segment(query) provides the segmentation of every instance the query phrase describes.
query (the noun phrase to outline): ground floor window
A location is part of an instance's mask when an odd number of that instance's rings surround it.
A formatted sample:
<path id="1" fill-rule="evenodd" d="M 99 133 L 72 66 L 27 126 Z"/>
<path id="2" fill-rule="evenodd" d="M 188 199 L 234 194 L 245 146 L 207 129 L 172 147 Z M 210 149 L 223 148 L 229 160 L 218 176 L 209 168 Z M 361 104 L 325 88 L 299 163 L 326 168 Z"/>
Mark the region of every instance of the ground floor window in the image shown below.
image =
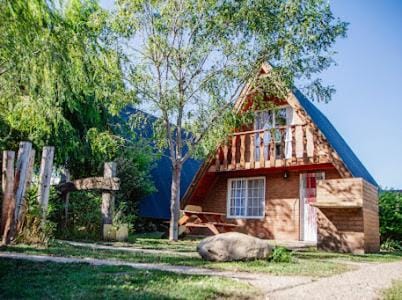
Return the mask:
<path id="1" fill-rule="evenodd" d="M 227 213 L 228 217 L 245 218 L 260 218 L 264 217 L 265 211 L 265 177 L 256 177 L 252 178 L 244 178 L 228 179 L 228 198 Z"/>

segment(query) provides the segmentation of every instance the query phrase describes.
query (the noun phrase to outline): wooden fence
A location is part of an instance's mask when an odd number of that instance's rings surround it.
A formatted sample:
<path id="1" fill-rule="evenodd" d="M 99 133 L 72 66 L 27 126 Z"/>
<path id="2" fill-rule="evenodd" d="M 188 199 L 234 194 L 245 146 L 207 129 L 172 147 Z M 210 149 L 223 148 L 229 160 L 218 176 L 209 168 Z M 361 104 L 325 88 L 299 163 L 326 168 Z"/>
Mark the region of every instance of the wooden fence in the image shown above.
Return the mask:
<path id="1" fill-rule="evenodd" d="M 15 238 L 23 223 L 26 210 L 26 193 L 29 189 L 32 183 L 32 178 L 35 160 L 35 152 L 30 142 L 20 142 L 16 163 L 15 160 L 15 151 L 3 151 L 2 170 L 2 185 L 3 199 L 0 223 L 0 230 L 1 244 L 8 244 Z M 95 177 L 79 179 L 71 181 L 69 171 L 65 170 L 65 182 L 56 187 L 60 192 L 65 205 L 65 220 L 68 221 L 68 209 L 69 193 L 74 191 L 85 190 L 102 190 L 102 204 L 101 209 L 103 225 L 108 224 L 112 224 L 114 204 L 114 192 L 119 190 L 119 178 L 116 177 L 116 163 L 112 162 L 107 162 L 104 166 L 104 173 L 103 177 Z M 44 224 L 48 210 L 48 205 L 55 148 L 50 146 L 43 148 L 42 152 L 38 182 L 38 192 L 37 199 L 42 215 L 42 224 Z"/>

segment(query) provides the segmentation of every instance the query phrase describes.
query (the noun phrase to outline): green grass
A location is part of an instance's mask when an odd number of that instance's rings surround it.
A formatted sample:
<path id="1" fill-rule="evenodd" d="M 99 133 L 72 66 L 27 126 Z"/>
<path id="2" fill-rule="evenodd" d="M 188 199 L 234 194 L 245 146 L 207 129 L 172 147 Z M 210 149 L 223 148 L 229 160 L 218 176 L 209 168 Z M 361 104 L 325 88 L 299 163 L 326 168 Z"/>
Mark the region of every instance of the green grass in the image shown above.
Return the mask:
<path id="1" fill-rule="evenodd" d="M 311 249 L 299 251 L 293 253 L 293 262 L 289 263 L 275 263 L 262 260 L 243 262 L 238 262 L 216 263 L 204 261 L 196 255 L 195 248 L 199 240 L 182 240 L 178 242 L 170 242 L 166 239 L 162 239 L 159 232 L 154 234 L 138 235 L 131 236 L 129 242 L 125 243 L 111 243 L 117 246 L 133 247 L 147 249 L 169 250 L 176 253 L 160 253 L 156 254 L 110 250 L 93 249 L 71 245 L 55 241 L 50 243 L 47 247 L 39 247 L 24 245 L 17 245 L 8 247 L 0 250 L 19 252 L 30 254 L 45 254 L 54 256 L 77 257 L 87 257 L 103 259 L 112 259 L 143 263 L 161 263 L 173 265 L 191 266 L 222 270 L 235 271 L 267 273 L 277 275 L 292 275 L 322 277 L 338 274 L 356 268 L 344 262 L 390 262 L 402 259 L 402 252 L 359 255 L 345 254 L 322 252 Z M 183 253 L 195 253 L 195 256 L 183 256 L 178 254 Z"/>
<path id="2" fill-rule="evenodd" d="M 392 287 L 388 289 L 383 292 L 383 298 L 386 300 L 398 300 L 402 299 L 402 281 L 395 281 L 392 286 Z"/>
<path id="3" fill-rule="evenodd" d="M 17 260 L 0 259 L 0 299 L 217 299 L 230 299 L 253 299 L 261 297 L 260 292 L 246 284 L 223 278 L 200 276 L 190 276 L 158 271 L 149 271 L 137 270 L 127 267 L 101 266 L 93 266 L 86 264 L 69 264 L 41 263 Z"/>
<path id="4" fill-rule="evenodd" d="M 189 238 L 175 242 L 172 242 L 165 238 L 162 238 L 163 233 L 159 232 L 150 232 L 152 233 L 134 234 L 130 234 L 127 242 L 105 242 L 99 241 L 81 240 L 84 242 L 92 242 L 103 245 L 107 245 L 127 247 L 132 247 L 146 249 L 163 250 L 167 250 L 179 252 L 194 252 L 198 243 L 199 243 L 200 239 L 193 238 Z"/>
<path id="5" fill-rule="evenodd" d="M 75 257 L 89 257 L 103 259 L 114 259 L 132 262 L 147 263 L 161 263 L 173 265 L 179 265 L 199 267 L 222 270 L 250 272 L 258 272 L 279 275 L 291 275 L 308 276 L 323 277 L 341 273 L 349 270 L 353 267 L 337 262 L 327 261 L 323 261 L 319 258 L 301 259 L 296 256 L 293 263 L 273 263 L 266 260 L 260 260 L 244 262 L 235 262 L 217 263 L 205 261 L 198 257 L 185 257 L 173 254 L 155 254 L 110 250 L 92 249 L 65 244 L 57 242 L 52 242 L 46 247 L 39 247 L 24 245 L 17 245 L 4 248 L 1 250 L 33 254 L 45 254 L 54 256 Z"/>
<path id="6" fill-rule="evenodd" d="M 360 255 L 343 253 L 336 253 L 317 251 L 313 251 L 300 251 L 296 253 L 297 257 L 301 259 L 307 259 L 316 260 L 316 259 L 336 261 L 366 262 L 368 263 L 373 262 L 379 262 L 377 263 L 386 262 L 391 262 L 395 261 L 402 260 L 402 252 L 400 251 L 388 252 L 384 252 L 369 254 Z"/>

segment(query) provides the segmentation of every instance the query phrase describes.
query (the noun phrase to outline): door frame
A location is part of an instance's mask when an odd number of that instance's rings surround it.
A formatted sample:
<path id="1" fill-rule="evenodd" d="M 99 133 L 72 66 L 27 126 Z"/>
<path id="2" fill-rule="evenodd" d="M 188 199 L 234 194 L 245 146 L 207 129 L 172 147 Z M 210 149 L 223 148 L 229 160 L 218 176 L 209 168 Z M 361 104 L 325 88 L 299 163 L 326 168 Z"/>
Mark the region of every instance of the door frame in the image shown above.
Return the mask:
<path id="1" fill-rule="evenodd" d="M 299 240 L 301 241 L 305 241 L 304 232 L 304 207 L 303 190 L 304 186 L 303 177 L 304 174 L 313 173 L 317 175 L 317 174 L 321 174 L 323 178 L 319 180 L 325 180 L 325 175 L 326 175 L 324 171 L 317 171 L 315 172 L 304 172 L 300 173 L 299 178 Z"/>

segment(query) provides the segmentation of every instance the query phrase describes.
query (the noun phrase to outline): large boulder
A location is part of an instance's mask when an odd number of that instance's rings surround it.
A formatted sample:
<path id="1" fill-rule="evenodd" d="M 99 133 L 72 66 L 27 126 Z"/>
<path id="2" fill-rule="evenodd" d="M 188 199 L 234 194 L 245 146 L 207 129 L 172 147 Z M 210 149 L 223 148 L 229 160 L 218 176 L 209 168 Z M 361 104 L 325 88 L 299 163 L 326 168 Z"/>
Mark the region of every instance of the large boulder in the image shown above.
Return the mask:
<path id="1" fill-rule="evenodd" d="M 227 261 L 240 261 L 262 259 L 269 257 L 272 252 L 272 248 L 267 241 L 241 233 L 235 232 L 230 232 L 228 233 L 224 233 L 203 239 L 197 246 L 197 250 L 199 254 L 203 259 L 211 261 L 218 261 L 222 262 Z"/>

